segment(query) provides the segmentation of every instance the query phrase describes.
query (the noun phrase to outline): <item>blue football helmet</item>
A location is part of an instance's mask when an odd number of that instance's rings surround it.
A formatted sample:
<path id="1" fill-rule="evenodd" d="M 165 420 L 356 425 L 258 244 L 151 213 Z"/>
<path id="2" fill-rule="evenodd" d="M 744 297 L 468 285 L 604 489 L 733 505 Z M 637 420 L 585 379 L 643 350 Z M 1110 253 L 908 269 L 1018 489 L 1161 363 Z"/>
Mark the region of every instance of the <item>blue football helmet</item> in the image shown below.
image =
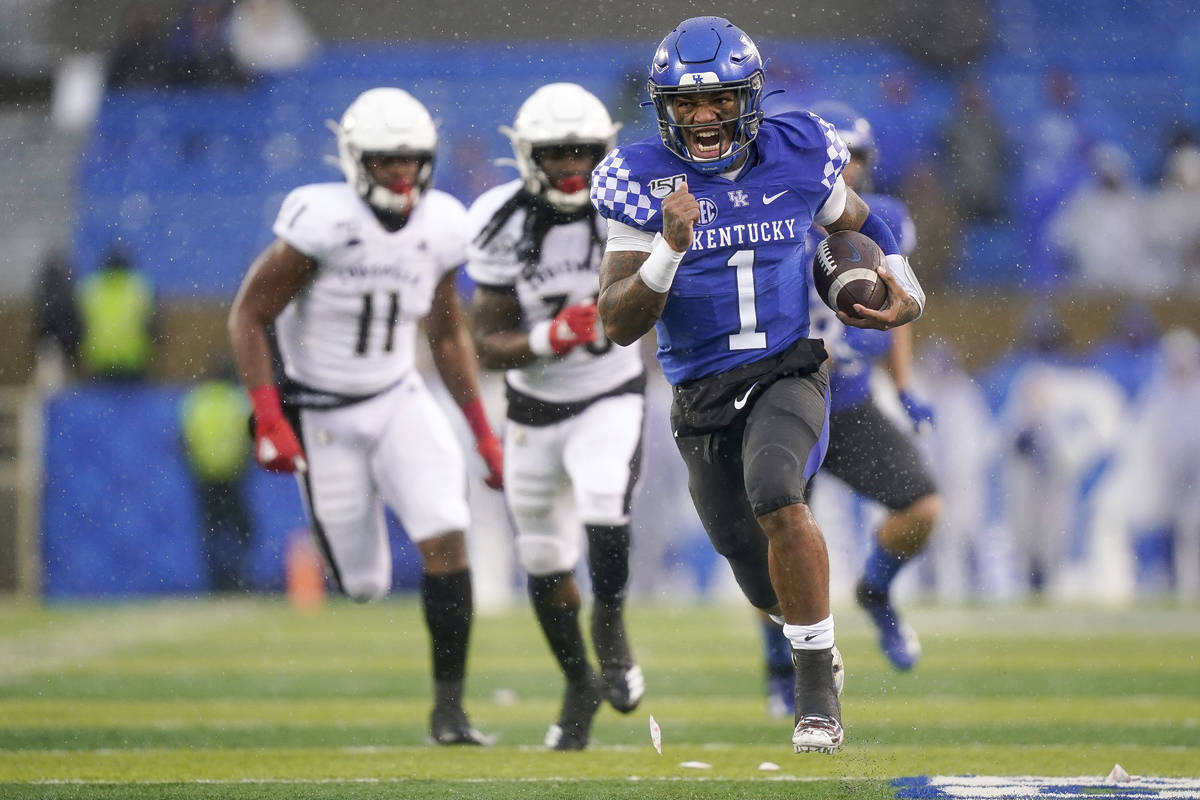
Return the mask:
<path id="1" fill-rule="evenodd" d="M 878 150 L 871 126 L 867 119 L 845 103 L 830 100 L 814 104 L 810 110 L 833 126 L 852 155 L 862 161 L 869 167 L 877 158 Z"/>
<path id="2" fill-rule="evenodd" d="M 763 116 L 761 102 L 765 77 L 762 60 L 753 41 L 740 29 L 722 17 L 706 16 L 686 19 L 663 39 L 654 56 L 650 69 L 648 88 L 657 116 L 660 137 L 669 150 L 703 174 L 715 174 L 728 170 L 756 138 Z M 685 127 L 705 127 L 710 124 L 686 126 L 676 123 L 670 100 L 678 94 L 733 90 L 739 98 L 739 115 L 730 122 L 735 125 L 732 147 L 718 158 L 698 159 L 690 153 L 681 135 Z"/>

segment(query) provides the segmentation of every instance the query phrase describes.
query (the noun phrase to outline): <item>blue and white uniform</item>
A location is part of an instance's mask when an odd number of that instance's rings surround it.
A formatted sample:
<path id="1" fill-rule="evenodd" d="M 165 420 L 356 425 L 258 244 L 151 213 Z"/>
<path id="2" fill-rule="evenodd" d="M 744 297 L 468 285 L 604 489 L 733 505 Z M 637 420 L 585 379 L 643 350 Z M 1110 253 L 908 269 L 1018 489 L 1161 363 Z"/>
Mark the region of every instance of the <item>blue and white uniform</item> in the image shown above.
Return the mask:
<path id="1" fill-rule="evenodd" d="M 842 215 L 846 194 L 840 174 L 850 156 L 833 127 L 809 112 L 795 112 L 764 120 L 741 168 L 724 174 L 705 174 L 669 151 L 657 137 L 615 149 L 597 166 L 592 179 L 592 202 L 609 221 L 608 250 L 650 252 L 662 229 L 661 201 L 685 181 L 701 207 L 693 243 L 678 266 L 657 328 L 659 361 L 676 394 L 671 418 L 677 444 L 689 471 L 689 490 L 716 551 L 725 556 L 748 600 L 759 609 L 777 609 L 778 602 L 767 570 L 766 540 L 756 519 L 785 506 L 805 502 L 808 481 L 820 466 L 828 440 L 828 398 L 824 348 L 809 337 L 809 273 L 806 238 L 814 223 L 829 224 Z"/>
<path id="2" fill-rule="evenodd" d="M 724 372 L 781 353 L 809 334 L 808 262 L 804 239 L 833 191 L 849 155 L 833 127 L 809 112 L 791 112 L 764 120 L 745 164 L 735 178 L 703 174 L 688 167 L 655 137 L 614 149 L 597 167 L 592 180 L 592 201 L 618 232 L 627 236 L 645 235 L 643 250 L 650 252 L 653 235 L 662 233 L 661 201 L 685 180 L 702 209 L 692 246 L 680 265 L 657 329 L 659 362 L 672 385 Z"/>
<path id="3" fill-rule="evenodd" d="M 917 500 L 937 490 L 923 457 L 908 433 L 890 419 L 874 402 L 870 384 L 873 365 L 891 350 L 894 332 L 843 326 L 833 313 L 814 299 L 813 334 L 821 336 L 831 357 L 830 381 L 831 409 L 829 442 L 822 471 L 837 477 L 857 492 L 894 510 L 907 507 Z M 868 194 L 862 196 L 873 212 L 887 224 L 898 242 L 902 255 L 907 256 L 915 249 L 916 231 L 905 204 L 892 196 Z M 820 240 L 814 235 L 810 241 L 812 253 Z M 871 458 L 862 457 L 869 451 Z"/>
<path id="4" fill-rule="evenodd" d="M 830 377 L 831 410 L 834 414 L 868 401 L 871 397 L 870 377 L 873 364 L 891 349 L 893 335 L 891 331 L 846 327 L 814 296 L 812 334 L 822 338 L 833 361 Z M 916 229 L 906 206 L 900 199 L 888 195 L 864 194 L 863 198 L 873 212 L 885 222 L 896 238 L 901 254 L 908 257 L 916 247 Z M 821 238 L 814 232 L 810 236 L 808 262 Z"/>

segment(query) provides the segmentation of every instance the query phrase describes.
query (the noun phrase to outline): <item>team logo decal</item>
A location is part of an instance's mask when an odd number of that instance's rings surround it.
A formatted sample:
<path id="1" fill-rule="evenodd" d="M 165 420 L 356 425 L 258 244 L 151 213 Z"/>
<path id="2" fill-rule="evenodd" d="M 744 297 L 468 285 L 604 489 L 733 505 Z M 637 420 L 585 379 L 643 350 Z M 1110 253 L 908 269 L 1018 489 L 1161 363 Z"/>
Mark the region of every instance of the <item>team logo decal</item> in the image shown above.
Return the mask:
<path id="1" fill-rule="evenodd" d="M 717 204 L 711 199 L 706 197 L 698 199 L 699 209 L 699 218 L 698 225 L 703 226 L 709 225 L 717 219 L 718 213 Z"/>
<path id="2" fill-rule="evenodd" d="M 1200 780 L 1193 778 L 1160 778 L 1145 776 L 1131 776 L 1122 772 L 1122 778 L 1091 776 L 1074 777 L 1004 776 L 923 776 L 902 778 L 891 781 L 898 800 L 1014 800 L 1018 798 L 1044 797 L 1059 800 L 1091 800 L 1100 797 L 1116 800 L 1150 800 L 1160 798 L 1196 797 L 1200 787 Z"/>
<path id="3" fill-rule="evenodd" d="M 659 199 L 663 199 L 677 189 L 680 185 L 686 181 L 686 175 L 682 174 L 678 174 L 669 177 L 652 179 L 649 183 L 650 193 L 652 197 Z"/>
<path id="4" fill-rule="evenodd" d="M 744 190 L 739 189 L 737 190 L 729 191 L 727 194 L 734 208 L 742 208 L 750 206 L 750 198 Z"/>

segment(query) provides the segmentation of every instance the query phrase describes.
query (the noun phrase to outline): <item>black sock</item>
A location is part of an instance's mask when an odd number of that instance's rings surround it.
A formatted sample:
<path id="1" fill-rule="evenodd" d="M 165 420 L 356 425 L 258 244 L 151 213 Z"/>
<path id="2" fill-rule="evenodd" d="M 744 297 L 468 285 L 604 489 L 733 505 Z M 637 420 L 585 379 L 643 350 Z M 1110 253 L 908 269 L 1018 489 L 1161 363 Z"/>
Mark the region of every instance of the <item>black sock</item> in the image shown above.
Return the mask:
<path id="1" fill-rule="evenodd" d="M 840 703 L 835 686 L 832 668 L 832 648 L 823 650 L 792 650 L 793 662 L 796 668 L 795 703 L 797 719 L 808 714 L 820 714 L 834 718 L 840 722 Z"/>
<path id="2" fill-rule="evenodd" d="M 469 570 L 462 571 L 445 575 L 422 574 L 421 590 L 426 623 L 430 633 L 434 679 L 439 692 L 457 693 L 461 699 L 461 687 L 465 672 L 469 633 L 473 614 L 473 603 Z"/>
<path id="3" fill-rule="evenodd" d="M 591 671 L 578 619 L 580 606 L 578 590 L 570 573 L 564 572 L 550 575 L 529 577 L 529 589 L 534 611 L 551 650 L 568 680 L 574 682 L 585 680 Z"/>
<path id="4" fill-rule="evenodd" d="M 592 580 L 594 600 L 591 622 L 591 631 L 593 644 L 602 667 L 630 667 L 633 661 L 626 639 L 623 618 L 624 595 L 628 580 L 629 564 L 630 534 L 629 525 L 613 526 L 586 525 L 589 545 L 589 569 Z"/>

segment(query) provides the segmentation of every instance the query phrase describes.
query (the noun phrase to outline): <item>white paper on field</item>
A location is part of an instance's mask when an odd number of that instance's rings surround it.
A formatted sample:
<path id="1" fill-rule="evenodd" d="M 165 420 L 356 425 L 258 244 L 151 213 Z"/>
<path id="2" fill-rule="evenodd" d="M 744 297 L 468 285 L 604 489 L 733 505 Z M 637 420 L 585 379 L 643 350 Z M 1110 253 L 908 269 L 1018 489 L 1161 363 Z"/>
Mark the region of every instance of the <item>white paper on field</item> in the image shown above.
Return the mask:
<path id="1" fill-rule="evenodd" d="M 651 742 L 659 755 L 662 755 L 662 739 L 660 726 L 651 714 L 649 717 L 649 726 Z"/>
<path id="2" fill-rule="evenodd" d="M 712 765 L 708 763 L 700 761 L 686 761 L 680 763 L 679 767 L 690 769 L 711 769 Z"/>
<path id="3" fill-rule="evenodd" d="M 1131 782 L 1133 778 L 1118 762 L 1112 769 L 1106 779 L 1108 782 L 1119 783 Z"/>
<path id="4" fill-rule="evenodd" d="M 758 771 L 777 771 L 781 769 L 779 765 L 773 762 L 768 761 L 764 761 L 758 765 Z"/>

